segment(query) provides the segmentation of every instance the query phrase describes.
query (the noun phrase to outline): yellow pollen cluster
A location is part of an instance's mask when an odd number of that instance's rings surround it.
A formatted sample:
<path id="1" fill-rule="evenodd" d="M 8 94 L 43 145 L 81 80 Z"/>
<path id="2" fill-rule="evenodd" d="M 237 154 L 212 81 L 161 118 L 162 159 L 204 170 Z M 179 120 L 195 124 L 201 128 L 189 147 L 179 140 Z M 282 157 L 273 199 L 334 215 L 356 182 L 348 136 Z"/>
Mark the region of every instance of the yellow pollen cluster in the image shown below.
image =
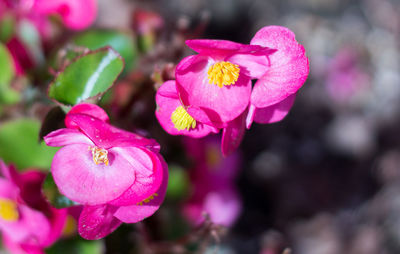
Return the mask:
<path id="1" fill-rule="evenodd" d="M 0 199 L 0 218 L 1 218 L 6 221 L 10 222 L 14 222 L 18 220 L 19 218 L 19 214 L 17 209 L 17 205 L 14 201 L 7 199 Z"/>
<path id="2" fill-rule="evenodd" d="M 219 87 L 223 87 L 223 85 L 230 85 L 234 84 L 238 80 L 240 69 L 238 65 L 230 63 L 230 62 L 221 61 L 216 63 L 209 68 L 207 73 L 208 75 L 209 84 L 215 84 L 219 86 Z"/>
<path id="3" fill-rule="evenodd" d="M 103 163 L 108 166 L 109 162 L 108 157 L 108 151 L 102 148 L 96 147 L 91 147 L 89 146 L 88 150 L 92 151 L 93 159 L 93 160 L 95 163 L 97 165 L 101 163 Z"/>
<path id="4" fill-rule="evenodd" d="M 137 203 L 137 205 L 143 205 L 143 203 L 148 203 L 156 197 L 159 195 L 156 193 L 155 193 L 151 195 L 147 198 L 142 201 Z"/>
<path id="5" fill-rule="evenodd" d="M 192 128 L 193 130 L 196 126 L 196 120 L 191 117 L 183 107 L 184 106 L 180 106 L 175 109 L 175 110 L 171 115 L 171 120 L 177 130 L 182 130 L 184 129 L 189 130 Z"/>

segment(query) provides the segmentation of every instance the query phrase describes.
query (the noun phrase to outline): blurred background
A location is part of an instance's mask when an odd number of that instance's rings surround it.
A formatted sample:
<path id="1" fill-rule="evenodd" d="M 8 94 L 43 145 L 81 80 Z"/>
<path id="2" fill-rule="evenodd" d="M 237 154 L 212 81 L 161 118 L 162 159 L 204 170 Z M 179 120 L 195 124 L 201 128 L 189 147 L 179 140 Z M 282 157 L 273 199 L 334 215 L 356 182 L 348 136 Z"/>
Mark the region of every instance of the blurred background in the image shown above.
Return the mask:
<path id="1" fill-rule="evenodd" d="M 102 241 L 102 250 L 106 253 L 183 253 L 336 254 L 400 254 L 400 2 L 396 0 L 144 0 L 98 0 L 98 17 L 92 27 L 135 31 L 138 53 L 134 68 L 115 84 L 113 94 L 101 104 L 111 115 L 118 126 L 152 136 L 161 143 L 162 153 L 170 167 L 170 178 L 166 201 L 155 215 L 141 223 L 133 225 L 124 225 Z M 285 119 L 278 123 L 267 125 L 254 124 L 246 134 L 238 152 L 227 158 L 221 158 L 218 136 L 197 140 L 168 135 L 162 130 L 154 116 L 155 105 L 154 96 L 157 87 L 164 81 L 173 78 L 174 66 L 185 56 L 193 53 L 184 44 L 184 40 L 195 38 L 225 39 L 247 44 L 260 28 L 269 25 L 287 26 L 296 34 L 297 41 L 305 47 L 310 63 L 310 74 L 304 86 L 300 89 L 293 108 Z M 35 88 L 21 89 L 25 102 L 3 108 L 0 124 L 23 115 L 42 120 L 52 105 L 44 96 L 49 80 L 40 76 L 37 69 L 30 74 L 35 78 Z M 45 46 L 44 57 L 51 55 L 56 45 L 60 45 L 74 35 L 68 33 Z"/>

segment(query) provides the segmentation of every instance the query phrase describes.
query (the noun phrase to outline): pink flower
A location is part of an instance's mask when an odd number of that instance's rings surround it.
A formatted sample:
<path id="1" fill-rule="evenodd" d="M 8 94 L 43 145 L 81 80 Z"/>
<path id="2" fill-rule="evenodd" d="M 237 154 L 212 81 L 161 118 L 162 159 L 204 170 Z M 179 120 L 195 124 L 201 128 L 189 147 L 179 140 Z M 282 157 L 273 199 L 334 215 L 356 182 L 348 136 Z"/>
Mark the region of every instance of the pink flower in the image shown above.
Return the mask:
<path id="1" fill-rule="evenodd" d="M 235 119 L 245 111 L 249 104 L 251 91 L 251 78 L 255 76 L 259 76 L 263 74 L 267 68 L 268 64 L 268 56 L 275 51 L 269 48 L 256 45 L 248 45 L 222 40 L 190 40 L 185 43 L 200 54 L 184 58 L 178 65 L 176 69 L 176 75 L 177 89 L 183 105 L 197 107 L 207 114 L 194 114 L 191 116 L 205 124 L 224 127 L 229 122 Z"/>
<path id="2" fill-rule="evenodd" d="M 48 247 L 56 241 L 61 235 L 66 219 L 67 213 L 66 209 L 57 210 L 49 205 L 41 195 L 41 187 L 45 174 L 38 171 L 28 171 L 20 175 L 13 167 L 7 167 L 0 159 L 0 229 L 5 247 L 13 253 L 44 253 L 44 248 Z"/>
<path id="3" fill-rule="evenodd" d="M 258 31 L 249 45 L 219 40 L 190 40 L 186 42 L 188 46 L 200 54 L 186 57 L 179 63 L 176 69 L 176 84 L 177 96 L 171 84 L 165 83 L 157 94 L 158 110 L 156 114 L 161 124 L 168 133 L 175 135 L 180 134 L 195 137 L 201 137 L 223 128 L 221 151 L 226 156 L 233 152 L 240 144 L 246 128 L 250 128 L 253 121 L 260 123 L 272 123 L 282 120 L 287 114 L 294 102 L 295 94 L 305 81 L 309 73 L 308 59 L 305 55 L 305 51 L 302 45 L 298 44 L 293 33 L 287 28 L 275 26 L 267 26 Z M 252 79 L 257 79 L 253 88 L 251 83 Z M 195 127 L 198 122 L 200 127 Z"/>
<path id="4" fill-rule="evenodd" d="M 153 214 L 159 207 L 164 199 L 167 183 L 168 173 L 166 164 L 159 153 L 159 146 L 155 141 L 144 138 L 136 134 L 119 129 L 108 124 L 108 116 L 100 107 L 90 104 L 80 104 L 73 107 L 66 116 L 65 121 L 66 128 L 57 130 L 44 137 L 46 144 L 50 146 L 63 146 L 54 156 L 51 168 L 54 180 L 61 193 L 72 200 L 84 206 L 79 221 L 78 229 L 81 236 L 87 239 L 96 239 L 101 238 L 114 231 L 122 222 L 135 223 Z"/>
<path id="5" fill-rule="evenodd" d="M 219 152 L 219 144 L 215 138 L 208 137 L 204 139 L 185 139 L 185 145 L 188 152 L 193 158 L 195 167 L 191 171 L 191 175 L 194 191 L 193 195 L 189 199 L 183 208 L 183 213 L 189 220 L 195 224 L 201 223 L 204 219 L 204 212 L 209 215 L 212 222 L 226 226 L 232 226 L 240 214 L 242 207 L 242 203 L 234 182 L 240 166 L 241 157 L 238 151 L 227 158 L 223 158 Z"/>

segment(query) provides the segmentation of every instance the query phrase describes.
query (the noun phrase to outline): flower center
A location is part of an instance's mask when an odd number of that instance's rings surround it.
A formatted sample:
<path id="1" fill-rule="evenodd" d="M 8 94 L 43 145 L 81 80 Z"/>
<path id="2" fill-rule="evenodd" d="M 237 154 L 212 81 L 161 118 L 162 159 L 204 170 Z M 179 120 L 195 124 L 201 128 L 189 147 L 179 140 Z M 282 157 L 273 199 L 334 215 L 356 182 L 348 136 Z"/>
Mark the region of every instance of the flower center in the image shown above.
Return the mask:
<path id="1" fill-rule="evenodd" d="M 183 107 L 184 106 L 178 106 L 175 110 L 171 115 L 171 121 L 173 122 L 174 126 L 177 130 L 182 130 L 184 129 L 189 130 L 192 128 L 193 130 L 196 126 L 196 120 L 191 117 Z"/>
<path id="2" fill-rule="evenodd" d="M 109 162 L 107 155 L 108 155 L 108 151 L 102 148 L 98 147 L 93 147 L 89 146 L 88 149 L 92 151 L 93 159 L 93 160 L 95 163 L 97 165 L 101 163 L 103 163 L 108 166 Z"/>
<path id="3" fill-rule="evenodd" d="M 230 62 L 221 61 L 216 63 L 209 68 L 207 73 L 208 75 L 209 84 L 215 84 L 219 86 L 219 87 L 223 87 L 223 85 L 229 85 L 234 84 L 238 80 L 240 69 L 238 65 L 230 63 Z"/>
<path id="4" fill-rule="evenodd" d="M 17 221 L 19 218 L 19 213 L 17 209 L 17 205 L 14 201 L 7 199 L 0 199 L 0 218 L 1 218 L 6 221 L 13 222 Z"/>

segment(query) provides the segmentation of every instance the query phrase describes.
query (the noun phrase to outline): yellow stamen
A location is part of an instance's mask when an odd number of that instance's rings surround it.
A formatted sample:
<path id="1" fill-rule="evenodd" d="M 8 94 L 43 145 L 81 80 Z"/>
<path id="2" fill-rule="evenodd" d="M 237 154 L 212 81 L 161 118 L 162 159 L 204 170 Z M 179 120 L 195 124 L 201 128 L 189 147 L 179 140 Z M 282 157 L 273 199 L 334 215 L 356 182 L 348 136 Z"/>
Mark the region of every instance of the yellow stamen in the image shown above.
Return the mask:
<path id="1" fill-rule="evenodd" d="M 137 203 L 137 205 L 143 205 L 143 203 L 148 203 L 156 197 L 159 195 L 156 193 L 155 193 L 151 195 L 147 198 L 142 201 Z"/>
<path id="2" fill-rule="evenodd" d="M 17 209 L 17 205 L 16 202 L 13 201 L 8 199 L 0 199 L 0 218 L 1 218 L 6 221 L 10 222 L 14 222 L 18 220 L 19 218 L 19 213 Z"/>
<path id="3" fill-rule="evenodd" d="M 196 120 L 192 118 L 182 106 L 180 106 L 175 109 L 175 110 L 171 115 L 171 120 L 177 130 L 182 130 L 184 129 L 189 130 L 192 128 L 193 130 L 196 126 Z"/>
<path id="4" fill-rule="evenodd" d="M 230 62 L 221 61 L 216 63 L 209 68 L 207 73 L 208 75 L 209 84 L 215 84 L 219 86 L 219 87 L 223 87 L 223 85 L 230 85 L 234 84 L 238 80 L 240 69 L 238 65 L 230 63 Z"/>
<path id="5" fill-rule="evenodd" d="M 103 163 L 108 166 L 109 164 L 108 156 L 108 151 L 102 148 L 96 147 L 91 147 L 89 146 L 88 150 L 92 151 L 93 159 L 93 160 L 95 163 L 97 165 L 101 163 Z"/>

